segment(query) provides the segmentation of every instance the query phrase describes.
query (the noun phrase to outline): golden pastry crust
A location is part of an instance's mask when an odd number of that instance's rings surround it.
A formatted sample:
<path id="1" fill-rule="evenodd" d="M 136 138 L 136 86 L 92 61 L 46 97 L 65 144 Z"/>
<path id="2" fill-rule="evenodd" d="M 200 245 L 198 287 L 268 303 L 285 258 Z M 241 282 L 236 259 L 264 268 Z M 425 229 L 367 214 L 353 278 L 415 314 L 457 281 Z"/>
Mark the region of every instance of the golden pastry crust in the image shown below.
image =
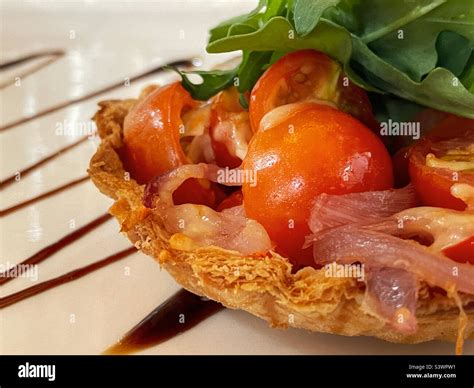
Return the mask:
<path id="1" fill-rule="evenodd" d="M 459 311 L 454 301 L 443 292 L 424 284 L 420 286 L 417 313 L 419 328 L 415 334 L 405 335 L 390 329 L 380 318 L 367 314 L 361 307 L 364 294 L 364 284 L 353 279 L 325 277 L 324 270 L 306 268 L 292 274 L 290 262 L 274 252 L 270 252 L 264 257 L 243 256 L 237 252 L 214 247 L 197 247 L 190 238 L 180 234 L 171 235 L 164 229 L 159 215 L 143 206 L 141 201 L 144 188 L 128 177 L 122 165 L 118 152 L 122 145 L 122 126 L 125 116 L 137 100 L 117 100 L 100 102 L 100 109 L 95 116 L 101 143 L 90 163 L 89 173 L 94 183 L 101 192 L 116 200 L 110 211 L 120 223 L 122 230 L 141 251 L 154 258 L 185 288 L 192 292 L 217 301 L 230 308 L 245 310 L 269 322 L 271 326 L 283 328 L 291 327 L 350 336 L 362 335 L 371 336 L 398 343 L 416 343 L 433 340 L 456 340 L 459 328 Z M 464 338 L 474 338 L 474 295 L 460 295 L 468 317 L 468 321 Z M 148 87 L 145 94 L 153 89 Z"/>

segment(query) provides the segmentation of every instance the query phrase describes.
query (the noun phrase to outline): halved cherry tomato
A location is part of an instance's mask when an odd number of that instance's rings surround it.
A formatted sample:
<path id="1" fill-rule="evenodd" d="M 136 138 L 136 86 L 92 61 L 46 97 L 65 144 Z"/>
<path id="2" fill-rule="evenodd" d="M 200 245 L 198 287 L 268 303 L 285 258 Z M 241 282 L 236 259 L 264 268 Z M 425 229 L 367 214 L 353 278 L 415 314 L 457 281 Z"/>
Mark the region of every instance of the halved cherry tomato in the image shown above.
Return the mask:
<path id="1" fill-rule="evenodd" d="M 243 126 L 249 126 L 249 120 L 248 113 L 244 110 L 239 102 L 239 95 L 237 89 L 233 87 L 221 92 L 212 99 L 210 133 L 212 146 L 215 156 L 216 164 L 222 167 L 236 168 L 240 165 L 242 161 L 239 157 L 235 156 L 236 150 L 230 150 L 228 149 L 231 144 L 235 145 L 236 141 L 229 138 L 233 135 L 246 136 L 242 132 L 248 130 Z"/>
<path id="2" fill-rule="evenodd" d="M 465 183 L 474 186 L 474 169 L 468 169 L 458 168 L 460 162 L 474 163 L 474 120 L 459 117 L 451 115 L 431 131 L 430 135 L 422 139 L 411 148 L 409 162 L 409 173 L 418 195 L 424 205 L 448 208 L 459 210 L 463 210 L 467 207 L 463 201 L 451 195 L 451 187 L 457 183 Z"/>
<path id="3" fill-rule="evenodd" d="M 443 253 L 448 257 L 458 262 L 466 262 L 474 264 L 474 236 L 473 236 L 451 247 L 444 249 Z"/>
<path id="4" fill-rule="evenodd" d="M 285 55 L 270 67 L 260 78 L 252 90 L 249 107 L 252 129 L 256 132 L 264 115 L 276 107 L 290 103 L 314 99 L 319 99 L 331 101 L 341 110 L 347 112 L 360 120 L 367 126 L 373 129 L 378 129 L 378 125 L 373 116 L 370 102 L 365 91 L 354 84 L 345 76 L 340 65 L 325 54 L 312 50 L 301 50 Z"/>
<path id="5" fill-rule="evenodd" d="M 244 208 L 249 217 L 258 221 L 265 227 L 271 238 L 276 244 L 277 251 L 290 258 L 296 267 L 314 264 L 311 249 L 302 249 L 305 237 L 311 233 L 307 224 L 313 202 L 316 196 L 322 193 L 339 194 L 390 189 L 393 184 L 392 161 L 382 142 L 364 125 L 349 115 L 333 108 L 313 103 L 297 103 L 276 108 L 266 116 L 259 131 L 255 133 L 250 143 L 248 152 L 243 164 L 243 169 L 255 172 L 256 182 L 245 182 L 243 186 Z"/>
<path id="6" fill-rule="evenodd" d="M 410 183 L 410 178 L 408 170 L 409 163 L 410 149 L 409 147 L 403 147 L 395 153 L 392 159 L 393 161 L 394 175 L 395 183 L 395 187 L 398 188 L 404 187 Z"/>
<path id="7" fill-rule="evenodd" d="M 179 130 L 182 123 L 181 116 L 185 111 L 197 106 L 197 102 L 193 100 L 187 91 L 182 87 L 181 83 L 177 82 L 157 89 L 137 104 L 126 117 L 124 123 L 124 146 L 122 152 L 122 158 L 125 166 L 135 180 L 141 184 L 147 183 L 154 177 L 188 162 L 180 143 Z M 175 203 L 197 203 L 213 206 L 215 201 L 215 193 L 208 187 L 204 187 L 202 183 L 191 179 L 184 182 L 174 194 Z"/>
<path id="8" fill-rule="evenodd" d="M 438 122 L 430 126 L 428 137 L 437 139 L 438 140 L 448 140 L 455 137 L 463 137 L 466 133 L 474 130 L 474 120 L 462 117 L 457 116 L 452 114 L 445 114 L 443 119 L 443 115 L 442 112 L 436 114 L 434 119 L 438 118 Z M 426 128 L 428 124 L 423 122 L 422 123 Z"/>
<path id="9" fill-rule="evenodd" d="M 243 201 L 243 197 L 241 189 L 233 193 L 225 199 L 220 203 L 217 209 L 217 211 L 222 211 L 222 210 L 242 205 Z"/>

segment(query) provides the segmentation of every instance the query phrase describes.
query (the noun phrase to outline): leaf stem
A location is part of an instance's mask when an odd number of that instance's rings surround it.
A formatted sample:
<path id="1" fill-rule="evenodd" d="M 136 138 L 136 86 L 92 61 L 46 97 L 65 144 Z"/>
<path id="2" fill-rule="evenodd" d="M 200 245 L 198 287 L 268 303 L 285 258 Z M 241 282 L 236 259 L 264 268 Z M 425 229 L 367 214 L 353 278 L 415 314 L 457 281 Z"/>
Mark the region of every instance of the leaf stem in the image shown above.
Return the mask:
<path id="1" fill-rule="evenodd" d="M 434 9 L 445 3 L 448 0 L 437 0 L 425 6 L 421 7 L 419 6 L 415 8 L 409 13 L 387 25 L 364 36 L 360 38 L 366 45 L 390 33 L 430 12 Z"/>

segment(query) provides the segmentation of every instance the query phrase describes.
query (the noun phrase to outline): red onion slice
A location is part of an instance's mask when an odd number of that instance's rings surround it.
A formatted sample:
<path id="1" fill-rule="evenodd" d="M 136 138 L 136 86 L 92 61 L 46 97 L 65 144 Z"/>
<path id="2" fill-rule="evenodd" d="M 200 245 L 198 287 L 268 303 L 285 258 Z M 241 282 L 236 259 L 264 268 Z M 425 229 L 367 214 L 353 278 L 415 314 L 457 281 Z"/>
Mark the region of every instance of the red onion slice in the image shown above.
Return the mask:
<path id="1" fill-rule="evenodd" d="M 417 328 L 416 312 L 417 294 L 418 286 L 416 277 L 404 270 L 395 268 L 375 268 L 370 271 L 367 277 L 365 298 L 363 304 L 363 308 L 369 313 L 374 313 L 378 316 L 383 318 L 396 330 L 407 334 L 416 332 Z"/>
<path id="2" fill-rule="evenodd" d="M 143 202 L 146 207 L 152 208 L 155 200 L 159 197 L 162 203 L 169 205 L 173 205 L 173 194 L 176 189 L 180 187 L 183 182 L 190 178 L 203 179 L 229 186 L 241 186 L 247 177 L 244 171 L 240 169 L 221 168 L 216 165 L 201 163 L 199 164 L 191 164 L 183 165 L 166 173 L 156 177 L 150 182 L 146 186 L 143 199 Z"/>
<path id="3" fill-rule="evenodd" d="M 360 262 L 371 268 L 385 267 L 402 269 L 411 273 L 433 286 L 438 286 L 448 291 L 453 289 L 474 295 L 474 265 L 454 262 L 440 253 L 432 252 L 427 248 L 415 242 L 401 239 L 378 231 L 367 230 L 362 227 L 353 225 L 348 225 L 321 232 L 316 236 L 313 248 L 314 259 L 317 264 L 324 264 L 329 262 L 347 263 Z"/>
<path id="4" fill-rule="evenodd" d="M 337 226 L 364 221 L 376 221 L 417 205 L 416 195 L 412 185 L 409 185 L 404 188 L 381 191 L 375 191 L 337 195 L 322 194 L 318 196 L 314 202 L 309 221 L 309 226 L 312 232 L 316 233 L 324 229 Z"/>
<path id="5" fill-rule="evenodd" d="M 233 186 L 240 186 L 246 177 L 242 170 L 238 169 L 219 168 L 218 166 L 206 164 L 199 164 L 195 165 L 183 165 L 167 173 L 157 177 L 146 186 L 143 200 L 144 205 L 155 210 L 162 219 L 166 230 L 172 234 L 181 233 L 191 238 L 197 244 L 204 247 L 214 246 L 237 251 L 245 255 L 249 254 L 264 253 L 270 250 L 272 246 L 270 239 L 264 227 L 254 220 L 246 218 L 242 207 L 236 207 L 223 212 L 218 212 L 208 207 L 202 205 L 186 204 L 174 206 L 173 201 L 173 192 L 185 181 L 190 178 L 204 179 L 226 185 Z"/>

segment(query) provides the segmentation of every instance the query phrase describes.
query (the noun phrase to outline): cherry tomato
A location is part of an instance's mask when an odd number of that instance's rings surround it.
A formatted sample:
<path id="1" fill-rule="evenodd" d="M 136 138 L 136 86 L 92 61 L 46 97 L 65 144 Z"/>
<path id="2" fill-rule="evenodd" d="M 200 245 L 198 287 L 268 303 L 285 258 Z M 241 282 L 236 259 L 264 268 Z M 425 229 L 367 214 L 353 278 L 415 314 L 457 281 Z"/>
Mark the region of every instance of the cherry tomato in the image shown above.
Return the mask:
<path id="1" fill-rule="evenodd" d="M 146 183 L 156 176 L 188 162 L 180 143 L 179 130 L 182 123 L 181 117 L 184 112 L 197 106 L 197 102 L 193 101 L 188 92 L 182 87 L 181 83 L 177 82 L 157 89 L 151 93 L 136 105 L 125 118 L 124 125 L 124 146 L 122 152 L 122 157 L 125 167 L 136 181 L 141 184 Z M 175 203 L 197 203 L 213 206 L 215 201 L 215 195 L 212 190 L 196 180 L 191 179 L 184 182 L 174 194 Z"/>
<path id="2" fill-rule="evenodd" d="M 225 199 L 220 203 L 217 209 L 217 211 L 222 211 L 222 210 L 242 205 L 243 201 L 243 197 L 241 189 L 233 193 Z"/>
<path id="3" fill-rule="evenodd" d="M 244 110 L 239 102 L 239 95 L 236 88 L 230 88 L 221 92 L 212 99 L 210 131 L 212 146 L 215 156 L 216 164 L 222 167 L 236 168 L 241 165 L 242 160 L 236 156 L 235 144 L 239 141 L 238 137 L 243 136 L 245 140 L 251 136 L 246 136 L 250 125 L 249 122 L 248 112 Z"/>
<path id="4" fill-rule="evenodd" d="M 366 127 L 348 114 L 327 106 L 311 103 L 297 103 L 276 108 L 266 116 L 250 143 L 248 153 L 243 163 L 243 169 L 255 172 L 256 178 L 255 182 L 245 182 L 243 186 L 244 208 L 249 217 L 258 221 L 265 227 L 276 246 L 277 251 L 290 258 L 297 268 L 314 264 L 311 249 L 302 249 L 305 237 L 311 233 L 307 224 L 313 202 L 316 196 L 322 193 L 339 194 L 390 189 L 393 184 L 392 161 L 382 142 Z"/>
<path id="5" fill-rule="evenodd" d="M 359 119 L 366 125 L 373 129 L 378 129 L 378 125 L 373 116 L 370 102 L 365 91 L 354 84 L 345 76 L 340 65 L 324 54 L 313 50 L 303 50 L 290 53 L 282 57 L 263 74 L 255 85 L 251 93 L 249 110 L 252 128 L 255 133 L 258 129 L 262 118 L 275 107 L 290 103 L 314 99 L 328 100 L 337 105 L 339 109 L 344 111 Z"/>
<path id="6" fill-rule="evenodd" d="M 433 123 L 429 126 L 428 120 L 423 118 L 423 114 L 420 114 L 421 120 L 425 120 L 421 124 L 428 128 L 428 135 L 438 140 L 447 140 L 456 137 L 464 136 L 468 132 L 474 130 L 474 120 L 454 115 L 441 112 L 435 111 L 433 121 L 438 120 L 437 122 Z"/>
<path id="7" fill-rule="evenodd" d="M 443 253 L 448 257 L 458 262 L 466 262 L 474 264 L 474 236 L 473 236 L 459 243 L 454 246 L 444 249 Z"/>
<path id="8" fill-rule="evenodd" d="M 457 169 L 458 162 L 466 162 L 474 165 L 474 120 L 457 117 L 451 115 L 431 131 L 430 135 L 422 139 L 411 148 L 409 159 L 409 173 L 418 195 L 424 205 L 462 210 L 466 209 L 466 204 L 461 200 L 451 195 L 451 187 L 456 183 L 465 183 L 474 186 L 474 169 Z"/>
<path id="9" fill-rule="evenodd" d="M 393 160 L 395 187 L 398 188 L 404 187 L 410 183 L 410 178 L 408 170 L 409 163 L 410 147 L 403 147 L 395 153 L 392 160 Z"/>

